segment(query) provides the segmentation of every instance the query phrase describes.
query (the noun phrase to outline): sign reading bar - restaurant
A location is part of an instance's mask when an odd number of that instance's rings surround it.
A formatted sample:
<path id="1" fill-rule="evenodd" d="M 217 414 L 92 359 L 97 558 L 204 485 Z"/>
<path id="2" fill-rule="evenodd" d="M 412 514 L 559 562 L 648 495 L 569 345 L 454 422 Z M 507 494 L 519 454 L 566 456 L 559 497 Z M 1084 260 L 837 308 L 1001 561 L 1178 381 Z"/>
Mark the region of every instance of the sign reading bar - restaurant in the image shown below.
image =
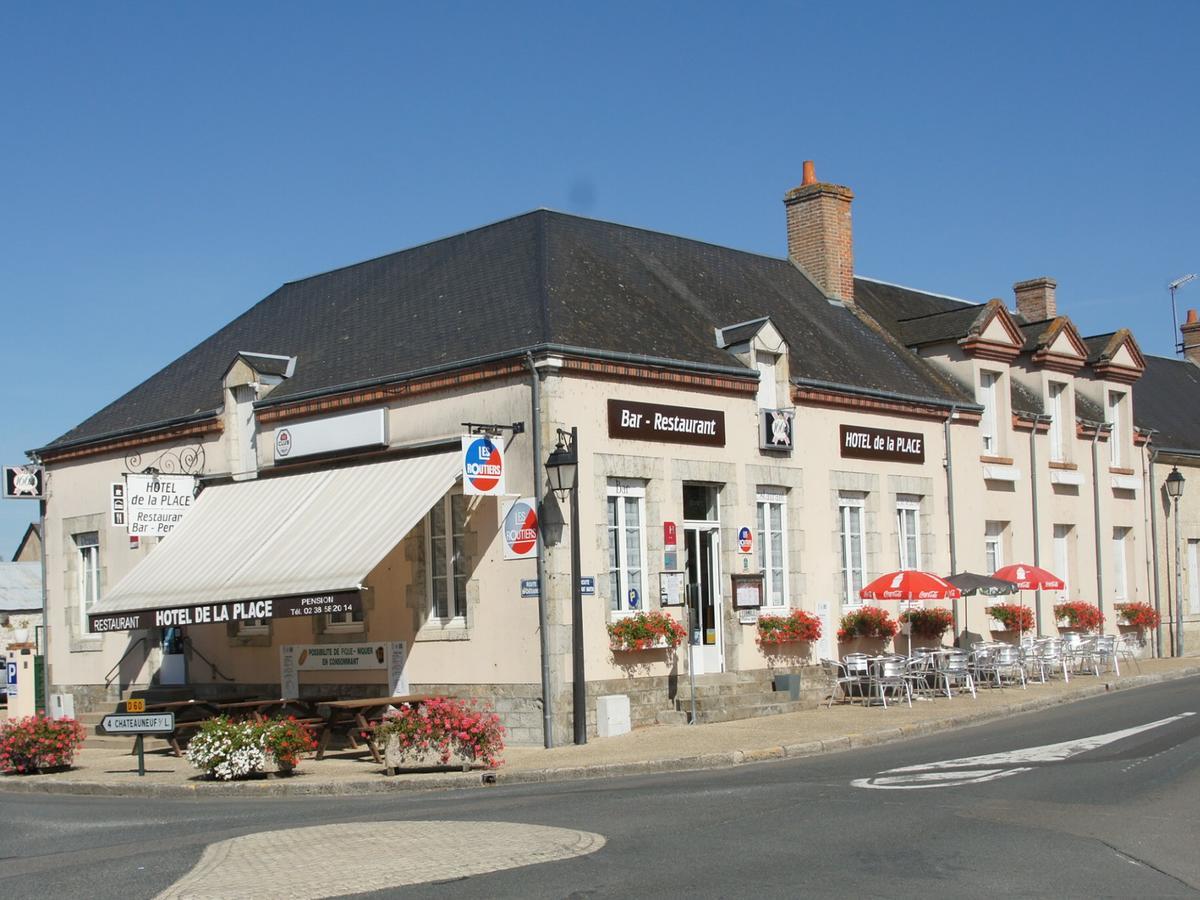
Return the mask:
<path id="1" fill-rule="evenodd" d="M 89 614 L 89 631 L 95 633 L 228 622 L 245 620 L 356 613 L 361 611 L 361 594 L 355 590 L 325 594 L 193 605 L 136 611 Z"/>
<path id="2" fill-rule="evenodd" d="M 725 446 L 725 420 L 723 411 L 608 399 L 608 435 L 615 438 L 719 447 Z"/>
<path id="3" fill-rule="evenodd" d="M 924 436 L 919 433 L 877 429 L 860 426 L 840 425 L 840 455 L 844 458 L 868 459 L 912 463 L 923 463 L 925 459 Z"/>

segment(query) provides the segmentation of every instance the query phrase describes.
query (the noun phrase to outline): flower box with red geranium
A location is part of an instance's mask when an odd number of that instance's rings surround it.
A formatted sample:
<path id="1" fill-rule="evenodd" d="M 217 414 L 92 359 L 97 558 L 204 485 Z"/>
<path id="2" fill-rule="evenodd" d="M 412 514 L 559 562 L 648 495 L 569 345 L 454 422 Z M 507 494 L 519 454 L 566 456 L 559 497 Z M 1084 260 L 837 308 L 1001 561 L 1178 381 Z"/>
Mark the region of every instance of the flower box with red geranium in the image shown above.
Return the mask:
<path id="1" fill-rule="evenodd" d="M 800 610 L 796 610 L 785 616 L 771 615 L 760 615 L 757 621 L 757 641 L 760 646 L 767 646 L 798 642 L 810 642 L 819 640 L 821 633 L 821 622 L 816 615 Z"/>
<path id="2" fill-rule="evenodd" d="M 1029 607 L 1012 603 L 1002 603 L 989 606 L 984 611 L 995 620 L 992 631 L 1017 631 L 1021 632 L 1033 630 L 1035 622 L 1034 611 Z"/>
<path id="3" fill-rule="evenodd" d="M 1151 604 L 1141 602 L 1133 602 L 1117 605 L 1116 609 L 1118 614 L 1119 624 L 1140 630 L 1158 627 L 1161 621 L 1160 616 Z"/>
<path id="4" fill-rule="evenodd" d="M 686 632 L 682 625 L 667 613 L 655 610 L 639 612 L 608 625 L 607 629 L 610 637 L 610 649 L 617 652 L 638 651 L 656 649 L 674 649 L 686 638 Z"/>
<path id="5" fill-rule="evenodd" d="M 912 635 L 928 639 L 940 640 L 948 629 L 953 626 L 953 615 L 950 610 L 939 607 L 925 609 L 910 609 L 901 613 L 899 618 L 900 622 L 909 624 Z"/>
<path id="6" fill-rule="evenodd" d="M 898 631 L 898 625 L 884 608 L 870 606 L 864 606 L 847 613 L 841 619 L 837 636 L 840 641 L 847 641 L 857 637 L 887 639 L 895 636 Z"/>
<path id="7" fill-rule="evenodd" d="M 73 763 L 74 755 L 84 741 L 85 733 L 81 724 L 70 718 L 52 719 L 37 715 L 0 723 L 0 769 L 7 774 L 33 774 L 49 770 L 68 767 Z"/>
<path id="8" fill-rule="evenodd" d="M 504 728 L 500 725 L 499 718 L 489 707 L 466 700 L 431 698 L 423 703 L 403 706 L 386 714 L 374 729 L 374 739 L 384 747 L 385 766 L 389 775 L 401 767 L 449 766 L 452 760 L 465 769 L 477 763 L 494 769 L 501 764 L 501 754 L 504 748 Z"/>
<path id="9" fill-rule="evenodd" d="M 1070 601 L 1065 603 L 1054 605 L 1053 610 L 1060 628 L 1073 628 L 1091 631 L 1099 630 L 1105 621 L 1105 617 L 1097 606 L 1081 601 Z"/>

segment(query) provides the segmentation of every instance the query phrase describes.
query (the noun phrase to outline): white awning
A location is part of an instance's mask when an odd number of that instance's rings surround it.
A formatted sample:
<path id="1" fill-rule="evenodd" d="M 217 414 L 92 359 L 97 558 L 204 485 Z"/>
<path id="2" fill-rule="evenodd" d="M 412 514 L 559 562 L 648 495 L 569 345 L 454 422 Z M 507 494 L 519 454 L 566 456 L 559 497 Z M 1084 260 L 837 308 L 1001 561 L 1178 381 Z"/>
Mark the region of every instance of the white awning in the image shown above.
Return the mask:
<path id="1" fill-rule="evenodd" d="M 93 631 L 128 630 L 166 624 L 191 624 L 247 618 L 321 614 L 356 607 L 363 580 L 453 485 L 462 468 L 458 450 L 445 453 L 285 475 L 207 487 L 183 521 L 131 572 L 88 612 Z"/>

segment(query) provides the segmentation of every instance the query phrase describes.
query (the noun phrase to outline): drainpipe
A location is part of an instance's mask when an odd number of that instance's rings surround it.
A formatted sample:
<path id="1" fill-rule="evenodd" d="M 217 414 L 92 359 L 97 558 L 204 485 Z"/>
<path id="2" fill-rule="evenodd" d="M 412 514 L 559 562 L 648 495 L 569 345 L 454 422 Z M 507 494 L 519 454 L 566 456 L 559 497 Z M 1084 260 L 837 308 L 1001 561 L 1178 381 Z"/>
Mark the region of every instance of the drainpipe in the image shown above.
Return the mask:
<path id="1" fill-rule="evenodd" d="M 543 711 L 544 748 L 549 749 L 554 746 L 553 733 L 553 704 L 551 691 L 548 632 L 548 617 L 546 595 L 548 584 L 545 571 L 544 550 L 544 537 L 539 533 L 536 561 L 536 568 L 538 583 L 538 603 L 539 637 L 541 661 L 541 687 Z M 543 512 L 544 488 L 540 406 L 540 380 L 531 352 L 526 352 L 526 360 L 531 376 L 533 451 L 533 477 L 540 532 Z"/>
<path id="2" fill-rule="evenodd" d="M 1041 568 L 1040 545 L 1039 495 L 1038 491 L 1036 441 L 1037 427 L 1044 421 L 1050 421 L 1052 417 L 1042 414 L 1034 414 L 1029 442 L 1030 464 L 1030 477 L 1032 501 L 1033 533 L 1032 531 L 1033 545 L 1034 565 Z M 1042 591 L 1040 587 L 1036 592 L 1035 599 L 1035 627 L 1039 637 L 1043 635 L 1042 622 Z"/>
<path id="3" fill-rule="evenodd" d="M 1103 575 L 1100 500 L 1100 490 L 1098 448 L 1098 439 L 1102 433 L 1109 434 L 1111 439 L 1111 424 L 1096 424 L 1092 442 L 1093 484 L 1095 552 L 1097 592 L 1097 604 L 1103 616 L 1104 606 L 1104 579 Z"/>
<path id="4" fill-rule="evenodd" d="M 956 574 L 958 570 L 957 563 L 954 500 L 954 485 L 950 427 L 951 421 L 957 418 L 957 405 L 952 405 L 944 424 L 945 466 L 947 481 L 947 506 L 949 525 L 949 542 L 950 568 L 951 574 Z M 958 605 L 957 601 L 952 604 L 953 626 L 957 641 L 961 630 L 959 620 Z"/>
<path id="5" fill-rule="evenodd" d="M 1163 658 L 1163 630 L 1161 612 L 1160 574 L 1155 483 L 1155 466 L 1159 450 L 1155 447 L 1151 449 L 1149 456 L 1148 475 L 1149 484 L 1147 485 L 1146 494 L 1151 530 L 1151 551 L 1154 600 L 1154 607 L 1160 621 L 1155 630 L 1155 657 Z"/>

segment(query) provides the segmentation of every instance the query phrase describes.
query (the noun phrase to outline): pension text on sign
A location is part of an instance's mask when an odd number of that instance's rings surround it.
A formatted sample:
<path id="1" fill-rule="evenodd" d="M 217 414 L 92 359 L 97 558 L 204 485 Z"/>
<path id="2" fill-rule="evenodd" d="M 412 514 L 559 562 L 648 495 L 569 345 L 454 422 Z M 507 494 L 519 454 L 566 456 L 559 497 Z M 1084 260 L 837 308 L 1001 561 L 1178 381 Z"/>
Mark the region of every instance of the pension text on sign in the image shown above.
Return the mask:
<path id="1" fill-rule="evenodd" d="M 195 625 L 261 619 L 356 613 L 361 611 L 361 595 L 356 591 L 343 591 L 324 594 L 173 607 L 145 610 L 89 614 L 89 626 L 92 633 L 136 630 L 144 628 Z"/>

